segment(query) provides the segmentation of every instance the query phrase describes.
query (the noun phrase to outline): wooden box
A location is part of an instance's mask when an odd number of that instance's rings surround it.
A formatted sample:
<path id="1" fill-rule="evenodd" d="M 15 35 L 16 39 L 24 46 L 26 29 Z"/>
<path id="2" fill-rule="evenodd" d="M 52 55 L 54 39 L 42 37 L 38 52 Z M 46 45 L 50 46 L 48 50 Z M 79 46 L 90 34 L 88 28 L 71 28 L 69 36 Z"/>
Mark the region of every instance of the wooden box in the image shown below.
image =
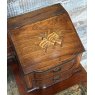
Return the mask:
<path id="1" fill-rule="evenodd" d="M 22 79 L 24 80 L 26 87 L 28 92 L 35 90 L 35 89 L 46 88 L 52 85 L 68 78 L 74 74 L 76 72 L 80 70 L 79 66 L 80 64 L 81 57 L 83 52 L 85 51 L 83 46 L 74 27 L 72 22 L 66 10 L 59 4 L 57 4 L 47 7 L 31 12 L 8 19 L 8 32 L 9 34 L 14 48 L 20 65 Z"/>

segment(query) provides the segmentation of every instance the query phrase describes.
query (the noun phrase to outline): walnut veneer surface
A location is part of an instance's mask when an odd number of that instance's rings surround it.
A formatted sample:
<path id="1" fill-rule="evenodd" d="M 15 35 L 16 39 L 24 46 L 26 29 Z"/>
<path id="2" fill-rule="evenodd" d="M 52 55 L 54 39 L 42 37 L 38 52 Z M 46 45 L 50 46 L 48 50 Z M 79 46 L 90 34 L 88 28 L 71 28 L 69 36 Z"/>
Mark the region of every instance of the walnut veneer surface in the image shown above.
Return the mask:
<path id="1" fill-rule="evenodd" d="M 80 70 L 79 64 L 80 64 L 81 57 L 83 52 L 85 51 L 83 46 L 79 38 L 67 12 L 66 11 L 60 4 L 57 4 L 50 6 L 22 15 L 12 18 L 8 19 L 8 29 L 10 37 L 17 55 L 18 60 L 20 64 L 21 71 L 23 71 L 22 74 L 23 79 L 25 82 L 26 87 L 28 92 L 35 90 L 35 89 L 44 88 L 48 87 L 52 85 L 68 78 L 74 74 L 76 72 Z"/>
<path id="2" fill-rule="evenodd" d="M 72 57 L 76 54 L 81 53 L 85 50 L 84 49 L 75 30 L 69 17 L 67 13 L 61 6 L 56 4 L 57 5 L 41 9 L 36 12 L 34 12 L 20 16 L 15 18 L 9 19 L 8 24 L 11 31 L 11 35 L 13 43 L 17 53 L 18 57 L 23 69 L 24 73 L 28 73 L 34 71 L 41 71 L 46 70 L 50 68 L 59 64 L 61 60 L 62 61 L 65 61 L 71 57 Z M 47 51 L 45 51 L 46 49 L 41 48 L 39 45 L 42 40 L 42 38 L 46 38 L 51 32 L 54 32 L 59 35 L 59 40 L 61 40 L 62 47 L 60 44 L 52 45 L 54 46 L 49 46 L 47 47 Z M 32 21 L 31 21 L 32 23 L 29 22 L 24 23 L 25 21 L 23 20 L 24 18 L 27 22 L 29 18 L 31 19 L 30 17 L 32 17 Z M 22 26 L 22 23 L 26 24 L 27 23 L 28 23 L 28 25 Z M 21 17 L 22 18 L 23 18 L 21 21 L 23 22 L 21 22 L 19 21 Z M 18 28 L 13 30 L 12 29 L 12 28 Z M 53 14 L 53 17 L 49 17 L 50 15 L 52 16 Z M 44 20 L 41 19 L 43 19 L 42 15 L 43 17 L 44 15 Z M 39 21 L 37 22 L 35 21 L 37 20 Z M 38 20 L 42 20 L 43 21 L 40 21 Z M 27 18 L 25 19 L 25 16 Z M 13 26 L 15 25 L 16 27 Z M 47 15 L 48 13 L 49 15 Z M 18 20 L 18 23 L 17 22 Z M 34 22 L 36 23 L 33 23 Z"/>
<path id="3" fill-rule="evenodd" d="M 85 1 L 87 0 L 81 0 L 77 1 L 79 0 L 73 0 L 75 1 L 71 0 L 70 1 L 68 0 L 67 1 L 67 3 L 64 3 L 65 1 L 62 2 L 63 6 L 68 10 L 70 17 L 71 15 L 71 19 L 72 19 L 76 29 L 77 29 L 77 31 L 83 43 L 83 44 L 85 47 L 86 49 L 86 5 Z M 18 95 L 18 92 L 17 87 L 15 83 L 15 80 L 14 80 L 9 77 L 10 79 L 10 81 L 8 81 L 8 95 L 13 95 L 11 94 Z M 22 4 L 17 1 L 13 1 L 15 2 L 12 2 L 12 9 L 17 10 L 15 11 L 19 11 L 18 7 L 21 8 L 20 13 L 22 11 L 22 7 L 19 7 L 19 4 L 21 5 Z M 38 2 L 40 1 L 38 0 L 37 1 L 35 4 L 35 8 L 36 7 L 38 6 L 40 8 L 39 6 L 42 6 L 43 8 L 44 5 L 47 6 L 45 2 L 46 1 L 44 0 L 44 2 Z M 82 58 L 82 63 L 83 65 L 86 65 L 86 61 L 85 63 L 86 57 L 86 53 L 85 53 Z M 53 2 L 50 0 L 51 3 L 49 4 L 53 3 L 56 3 L 55 0 Z M 31 4 L 29 4 L 27 5 L 29 9 L 31 9 L 29 5 Z M 18 4 L 16 4 L 16 7 L 14 6 L 16 2 L 17 3 L 20 3 Z M 13 12 L 16 12 L 11 10 L 10 10 L 13 15 Z M 26 4 L 27 3 L 23 1 L 22 3 Z M 23 8 L 25 11 L 25 7 L 26 8 L 28 8 L 23 6 L 24 8 Z M 33 8 L 34 8 L 34 6 L 30 6 Z M 60 0 L 57 2 L 62 1 Z M 85 66 L 85 70 L 86 68 L 86 66 Z M 8 15 L 10 15 L 9 13 Z"/>

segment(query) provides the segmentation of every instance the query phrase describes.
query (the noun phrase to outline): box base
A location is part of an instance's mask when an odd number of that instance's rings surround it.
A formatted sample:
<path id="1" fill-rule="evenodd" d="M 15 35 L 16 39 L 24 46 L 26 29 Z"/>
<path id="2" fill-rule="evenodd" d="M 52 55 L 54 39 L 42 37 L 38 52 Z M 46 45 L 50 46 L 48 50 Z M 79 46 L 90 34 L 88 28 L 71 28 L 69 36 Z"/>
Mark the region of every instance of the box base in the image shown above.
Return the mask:
<path id="1" fill-rule="evenodd" d="M 53 85 L 47 88 L 41 89 L 39 89 L 35 90 L 37 89 L 32 89 L 27 91 L 25 88 L 24 82 L 22 80 L 24 79 L 21 79 L 20 72 L 18 64 L 14 63 L 10 64 L 7 65 L 10 65 L 14 75 L 16 82 L 18 86 L 18 89 L 21 95 L 53 95 L 57 93 L 70 87 L 76 84 L 81 84 L 85 86 L 87 85 L 87 74 L 83 67 L 80 65 L 81 70 L 78 71 L 73 75 L 69 78 L 60 82 Z"/>

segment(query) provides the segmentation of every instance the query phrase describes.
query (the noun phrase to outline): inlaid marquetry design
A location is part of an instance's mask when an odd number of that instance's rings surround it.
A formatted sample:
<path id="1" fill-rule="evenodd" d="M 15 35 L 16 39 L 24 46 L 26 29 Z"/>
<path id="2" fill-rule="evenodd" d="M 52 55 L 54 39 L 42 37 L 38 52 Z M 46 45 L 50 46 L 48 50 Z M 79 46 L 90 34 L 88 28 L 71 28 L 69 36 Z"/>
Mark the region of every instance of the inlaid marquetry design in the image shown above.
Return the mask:
<path id="1" fill-rule="evenodd" d="M 57 33 L 53 32 L 49 34 L 49 36 L 48 34 L 46 38 L 43 38 L 39 45 L 41 48 L 45 48 L 51 46 L 51 45 L 55 45 L 57 42 L 60 46 L 61 44 L 61 40 L 59 39 L 59 35 Z"/>
<path id="2" fill-rule="evenodd" d="M 46 88 L 53 85 L 54 84 L 63 81 L 61 80 L 65 80 L 72 76 L 73 74 L 80 70 L 80 62 L 82 55 L 83 52 L 85 51 L 83 46 L 78 36 L 74 27 L 73 23 L 72 23 L 68 13 L 67 12 L 60 4 L 56 4 L 36 11 L 25 14 L 22 15 L 8 20 L 8 30 L 10 33 L 11 39 L 13 43 L 14 49 L 15 49 L 19 64 L 22 75 L 23 80 L 24 80 L 27 91 L 28 92 L 41 88 Z"/>

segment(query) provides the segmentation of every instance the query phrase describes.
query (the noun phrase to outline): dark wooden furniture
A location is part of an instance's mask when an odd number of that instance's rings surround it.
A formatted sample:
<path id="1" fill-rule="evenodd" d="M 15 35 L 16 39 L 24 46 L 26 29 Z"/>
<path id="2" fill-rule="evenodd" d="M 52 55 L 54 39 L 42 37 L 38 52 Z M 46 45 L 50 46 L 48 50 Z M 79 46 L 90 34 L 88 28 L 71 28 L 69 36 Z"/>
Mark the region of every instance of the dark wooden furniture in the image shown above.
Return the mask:
<path id="1" fill-rule="evenodd" d="M 46 88 L 57 83 L 70 77 L 76 72 L 82 69 L 80 67 L 80 62 L 83 51 L 84 53 L 84 48 L 79 38 L 75 29 L 69 16 L 67 12 L 60 4 L 55 4 L 57 5 L 54 5 L 44 8 L 28 13 L 15 17 L 8 19 L 8 32 L 9 34 L 14 48 L 19 62 L 19 65 L 21 69 L 21 74 L 22 78 L 24 81 L 28 92 L 38 89 L 42 88 Z"/>
<path id="2" fill-rule="evenodd" d="M 60 92 L 61 91 L 62 91 L 74 85 L 79 84 L 80 84 L 86 87 L 87 79 L 87 74 L 83 67 L 80 65 L 81 70 L 75 73 L 69 78 L 65 80 L 59 82 L 51 86 L 46 88 L 47 89 L 41 89 L 33 91 L 29 93 L 27 93 L 26 88 L 23 81 L 22 82 L 22 78 L 20 74 L 20 70 L 19 65 L 14 62 L 7 64 L 11 67 L 11 71 L 12 70 L 17 84 L 20 95 L 54 95 Z"/>

